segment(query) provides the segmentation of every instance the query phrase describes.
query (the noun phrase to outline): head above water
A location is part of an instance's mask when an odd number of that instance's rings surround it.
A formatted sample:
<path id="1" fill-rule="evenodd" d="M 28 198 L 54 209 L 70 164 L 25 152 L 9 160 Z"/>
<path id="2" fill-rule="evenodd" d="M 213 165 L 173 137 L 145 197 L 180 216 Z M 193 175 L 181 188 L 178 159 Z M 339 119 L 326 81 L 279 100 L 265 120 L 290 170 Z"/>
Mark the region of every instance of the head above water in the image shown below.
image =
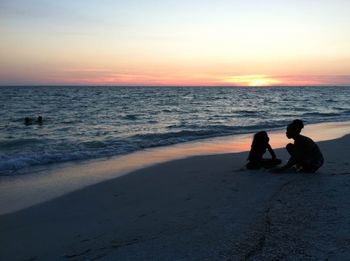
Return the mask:
<path id="1" fill-rule="evenodd" d="M 32 123 L 32 119 L 28 117 L 25 117 L 24 121 L 26 125 L 28 125 Z"/>
<path id="2" fill-rule="evenodd" d="M 286 133 L 287 138 L 293 138 L 297 137 L 300 133 L 302 129 L 304 126 L 303 121 L 299 119 L 297 119 L 292 122 L 292 123 L 288 125 Z"/>

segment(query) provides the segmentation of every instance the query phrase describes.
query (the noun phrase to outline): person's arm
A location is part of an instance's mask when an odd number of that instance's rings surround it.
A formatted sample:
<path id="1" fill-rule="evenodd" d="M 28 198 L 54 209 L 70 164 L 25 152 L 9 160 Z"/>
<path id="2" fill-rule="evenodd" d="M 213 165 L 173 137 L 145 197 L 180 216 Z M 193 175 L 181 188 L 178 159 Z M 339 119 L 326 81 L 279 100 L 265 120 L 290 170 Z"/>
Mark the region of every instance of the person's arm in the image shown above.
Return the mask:
<path id="1" fill-rule="evenodd" d="M 272 157 L 272 159 L 276 159 L 276 155 L 273 150 L 271 146 L 270 145 L 269 143 L 267 147 L 268 149 L 268 150 Z"/>

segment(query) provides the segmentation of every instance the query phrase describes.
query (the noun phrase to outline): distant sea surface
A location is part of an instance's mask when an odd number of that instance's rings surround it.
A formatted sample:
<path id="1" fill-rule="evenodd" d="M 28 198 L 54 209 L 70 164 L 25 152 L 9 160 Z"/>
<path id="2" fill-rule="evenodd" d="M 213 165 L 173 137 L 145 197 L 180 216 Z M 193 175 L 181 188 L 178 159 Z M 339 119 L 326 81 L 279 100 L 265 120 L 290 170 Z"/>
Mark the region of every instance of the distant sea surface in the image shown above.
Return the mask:
<path id="1" fill-rule="evenodd" d="M 23 168 L 54 163 L 113 156 L 132 152 L 148 148 L 173 144 L 205 138 L 255 132 L 261 130 L 270 130 L 284 127 L 293 119 L 300 118 L 308 124 L 312 123 L 350 120 L 350 87 L 262 87 L 258 88 L 196 87 L 78 87 L 71 86 L 61 87 L 27 87 L 0 87 L 0 173 L 14 173 Z M 29 125 L 24 124 L 24 117 L 33 118 L 33 123 Z M 36 119 L 39 115 L 43 117 L 43 124 L 37 124 Z"/>

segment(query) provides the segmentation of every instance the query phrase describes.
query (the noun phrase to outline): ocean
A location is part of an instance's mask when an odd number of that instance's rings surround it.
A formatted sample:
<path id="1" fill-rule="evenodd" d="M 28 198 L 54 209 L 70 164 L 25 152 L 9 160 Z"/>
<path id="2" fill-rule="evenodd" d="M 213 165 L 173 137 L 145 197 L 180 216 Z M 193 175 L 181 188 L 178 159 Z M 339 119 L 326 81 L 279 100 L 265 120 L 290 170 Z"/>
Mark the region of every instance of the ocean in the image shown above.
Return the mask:
<path id="1" fill-rule="evenodd" d="M 323 122 L 346 121 L 350 120 L 350 88 L 346 87 L 260 87 L 256 88 L 238 87 L 105 87 L 69 86 L 61 87 L 45 86 L 36 87 L 32 86 L 14 87 L 0 87 L 0 175 L 16 175 L 17 171 L 30 167 L 70 161 L 101 158 L 130 153 L 148 148 L 168 145 L 207 138 L 283 128 L 295 118 L 303 119 L 306 124 Z M 31 124 L 25 124 L 24 117 L 32 118 Z M 37 116 L 43 116 L 42 125 L 37 122 Z"/>

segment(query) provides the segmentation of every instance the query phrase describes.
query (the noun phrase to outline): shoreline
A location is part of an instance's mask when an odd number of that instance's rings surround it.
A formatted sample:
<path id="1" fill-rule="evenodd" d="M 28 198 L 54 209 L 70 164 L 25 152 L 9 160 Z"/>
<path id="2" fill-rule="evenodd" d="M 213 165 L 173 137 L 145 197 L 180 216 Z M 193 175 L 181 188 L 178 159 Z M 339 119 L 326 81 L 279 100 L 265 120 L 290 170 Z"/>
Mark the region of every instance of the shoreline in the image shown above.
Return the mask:
<path id="1" fill-rule="evenodd" d="M 161 259 L 223 260 L 227 259 L 242 260 L 268 259 L 288 257 L 292 259 L 314 258 L 319 259 L 340 259 L 350 255 L 350 247 L 347 236 L 350 226 L 348 222 L 350 197 L 349 163 L 347 156 L 350 152 L 350 134 L 345 137 L 319 143 L 326 160 L 325 164 L 316 175 L 296 173 L 274 174 L 264 170 L 258 171 L 241 170 L 241 166 L 245 163 L 247 152 L 237 153 L 195 156 L 162 163 L 138 170 L 126 175 L 81 189 L 41 204 L 12 213 L 0 216 L 1 232 L 0 258 L 5 260 L 44 259 L 56 260 L 65 259 L 140 260 Z M 284 160 L 287 156 L 284 149 L 277 149 L 276 154 Z"/>
<path id="2" fill-rule="evenodd" d="M 245 152 L 249 150 L 253 134 L 243 134 L 183 143 L 170 146 L 153 148 L 122 156 L 113 157 L 106 160 L 94 160 L 78 163 L 72 163 L 56 164 L 48 168 L 35 173 L 15 176 L 0 176 L 0 215 L 16 211 L 42 203 L 86 187 L 94 185 L 107 180 L 111 180 L 141 169 L 171 161 L 183 159 L 189 157 L 204 155 L 233 154 L 231 153 Z M 303 131 L 304 135 L 311 136 L 316 142 L 338 138 L 350 132 L 350 121 L 345 122 L 341 122 L 314 124 L 306 125 Z M 290 141 L 285 137 L 284 130 L 269 131 L 270 143 L 274 149 L 283 147 Z"/>
<path id="3" fill-rule="evenodd" d="M 253 131 L 250 129 L 246 129 L 245 131 L 232 134 L 223 134 L 221 133 L 214 136 L 201 137 L 197 138 L 186 139 L 172 143 L 140 148 L 135 150 L 127 151 L 122 153 L 102 155 L 95 155 L 95 157 L 90 157 L 77 159 L 55 160 L 47 162 L 43 162 L 30 164 L 23 167 L 16 168 L 15 166 L 0 169 L 0 177 L 11 176 L 16 176 L 29 174 L 38 172 L 47 171 L 54 168 L 60 168 L 66 166 L 84 164 L 95 161 L 101 161 L 113 159 L 121 157 L 126 157 L 140 152 L 177 146 L 186 148 L 187 147 L 191 147 L 192 144 L 201 143 L 211 145 L 216 142 L 221 145 L 223 142 L 228 142 L 236 137 L 245 137 L 261 130 L 264 130 L 270 133 L 277 133 L 283 131 L 284 126 L 274 127 L 260 126 L 260 128 Z M 344 123 L 349 123 L 350 119 L 340 119 L 332 121 L 313 122 L 306 124 L 309 126 L 313 126 L 322 125 L 329 126 L 335 125 L 340 126 Z M 229 151 L 222 145 L 221 148 L 216 148 L 214 152 L 210 151 L 208 153 L 223 153 L 222 148 L 226 151 L 223 152 Z M 340 136 L 331 134 L 329 137 L 321 139 L 323 140 L 335 138 Z M 243 148 L 238 149 L 234 147 L 232 152 L 243 151 Z M 198 154 L 198 149 L 194 152 Z M 13 161 L 17 161 L 14 157 Z"/>

